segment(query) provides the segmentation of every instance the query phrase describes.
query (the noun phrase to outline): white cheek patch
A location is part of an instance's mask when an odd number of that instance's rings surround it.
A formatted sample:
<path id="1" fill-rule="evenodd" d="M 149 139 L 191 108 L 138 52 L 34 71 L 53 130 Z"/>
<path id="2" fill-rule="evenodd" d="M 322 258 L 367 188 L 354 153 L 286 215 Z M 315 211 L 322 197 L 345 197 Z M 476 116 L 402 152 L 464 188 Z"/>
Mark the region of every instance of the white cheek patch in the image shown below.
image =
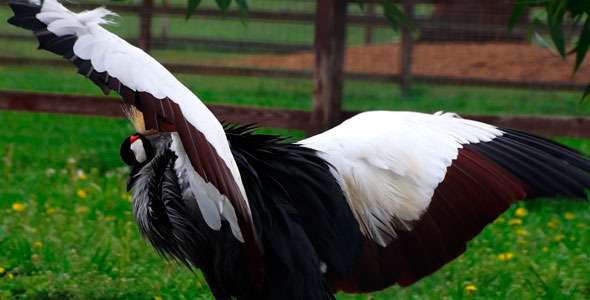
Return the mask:
<path id="1" fill-rule="evenodd" d="M 138 139 L 132 143 L 130 147 L 133 152 L 135 156 L 135 159 L 140 163 L 144 163 L 147 158 L 147 156 L 143 145 L 143 141 L 140 139 Z"/>

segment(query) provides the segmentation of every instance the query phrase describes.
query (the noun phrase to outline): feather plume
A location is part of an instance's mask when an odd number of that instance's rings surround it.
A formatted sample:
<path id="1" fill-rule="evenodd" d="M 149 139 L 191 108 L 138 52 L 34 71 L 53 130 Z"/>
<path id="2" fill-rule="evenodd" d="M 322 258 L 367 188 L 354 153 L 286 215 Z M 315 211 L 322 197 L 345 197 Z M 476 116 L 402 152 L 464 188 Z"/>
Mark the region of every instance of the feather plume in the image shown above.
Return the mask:
<path id="1" fill-rule="evenodd" d="M 130 121 L 133 125 L 137 133 L 143 134 L 146 131 L 145 126 L 143 115 L 144 114 L 135 107 L 136 106 L 130 105 L 121 105 L 122 110 L 126 116 Z"/>

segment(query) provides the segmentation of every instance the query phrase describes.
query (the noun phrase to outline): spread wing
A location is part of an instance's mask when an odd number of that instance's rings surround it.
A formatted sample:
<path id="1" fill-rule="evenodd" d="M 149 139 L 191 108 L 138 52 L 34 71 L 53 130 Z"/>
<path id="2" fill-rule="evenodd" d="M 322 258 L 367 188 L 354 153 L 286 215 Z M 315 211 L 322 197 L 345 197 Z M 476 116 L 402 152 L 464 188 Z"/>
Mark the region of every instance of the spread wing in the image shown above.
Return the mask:
<path id="1" fill-rule="evenodd" d="M 32 31 L 39 41 L 39 48 L 47 50 L 59 55 L 76 65 L 80 74 L 90 79 L 106 93 L 113 90 L 121 95 L 125 103 L 133 105 L 143 112 L 147 130 L 153 129 L 178 132 L 172 147 L 180 159 L 177 171 L 185 173 L 182 177 L 188 180 L 192 191 L 206 222 L 214 230 L 220 229 L 222 220 L 228 221 L 236 238 L 246 243 L 246 247 L 254 254 L 259 254 L 260 246 L 253 227 L 251 214 L 247 198 L 236 163 L 232 155 L 222 126 L 202 102 L 167 70 L 149 55 L 101 27 L 101 24 L 110 23 L 104 18 L 114 14 L 103 7 L 79 13 L 73 13 L 55 0 L 45 0 L 43 6 L 21 3 L 9 3 L 16 15 L 9 19 L 9 23 Z"/>
<path id="2" fill-rule="evenodd" d="M 360 114 L 329 131 L 302 141 L 303 145 L 320 151 L 325 159 L 333 165 L 348 202 L 366 238 L 364 253 L 352 272 L 333 281 L 334 288 L 352 292 L 365 292 L 384 288 L 394 283 L 408 285 L 433 272 L 465 251 L 466 243 L 509 207 L 513 201 L 535 196 L 555 196 L 586 197 L 585 190 L 590 188 L 590 161 L 573 150 L 543 138 L 474 121 L 462 119 L 453 114 L 439 114 L 435 115 L 407 112 L 369 112 Z"/>

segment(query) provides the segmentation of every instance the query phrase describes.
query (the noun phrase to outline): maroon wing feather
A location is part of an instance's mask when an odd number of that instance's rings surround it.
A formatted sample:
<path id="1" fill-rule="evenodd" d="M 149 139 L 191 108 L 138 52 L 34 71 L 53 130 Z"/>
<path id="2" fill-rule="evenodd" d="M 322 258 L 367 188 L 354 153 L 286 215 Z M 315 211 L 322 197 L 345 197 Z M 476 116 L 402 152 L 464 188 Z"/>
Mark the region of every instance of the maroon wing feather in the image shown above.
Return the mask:
<path id="1" fill-rule="evenodd" d="M 460 149 L 458 157 L 448 168 L 444 179 L 435 190 L 430 206 L 420 219 L 415 223 L 410 231 L 399 231 L 397 239 L 384 248 L 369 239 L 365 241 L 363 254 L 351 272 L 332 281 L 333 289 L 357 293 L 380 290 L 396 283 L 407 286 L 434 272 L 466 250 L 466 243 L 477 235 L 488 224 L 494 220 L 516 200 L 523 200 L 526 196 L 524 184 L 477 152 L 469 149 Z"/>

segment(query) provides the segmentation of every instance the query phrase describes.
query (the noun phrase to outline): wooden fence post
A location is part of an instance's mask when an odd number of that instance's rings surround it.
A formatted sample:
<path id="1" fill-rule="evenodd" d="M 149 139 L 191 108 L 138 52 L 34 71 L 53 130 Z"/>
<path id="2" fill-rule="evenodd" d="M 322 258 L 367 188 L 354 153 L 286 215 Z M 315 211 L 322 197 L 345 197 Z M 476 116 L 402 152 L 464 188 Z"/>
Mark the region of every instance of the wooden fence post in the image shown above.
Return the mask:
<path id="1" fill-rule="evenodd" d="M 403 97 L 407 97 L 411 91 L 412 73 L 412 61 L 414 44 L 414 40 L 411 29 L 404 26 L 402 27 L 401 54 L 400 58 L 401 72 L 401 88 Z M 414 5 L 412 0 L 403 0 L 403 8 L 404 14 L 410 22 L 414 24 Z"/>
<path id="2" fill-rule="evenodd" d="M 153 5 L 153 0 L 142 0 L 142 3 L 140 9 L 139 33 L 138 40 L 138 47 L 146 52 L 150 52 L 151 40 L 151 22 L 153 11 L 154 6 Z"/>
<path id="3" fill-rule="evenodd" d="M 311 124 L 309 133 L 318 133 L 328 129 L 336 125 L 341 122 L 342 110 L 343 82 L 343 67 L 346 29 L 347 1 L 337 0 L 316 0 L 315 29 L 315 40 L 314 42 L 315 54 L 314 87 L 313 91 Z"/>

